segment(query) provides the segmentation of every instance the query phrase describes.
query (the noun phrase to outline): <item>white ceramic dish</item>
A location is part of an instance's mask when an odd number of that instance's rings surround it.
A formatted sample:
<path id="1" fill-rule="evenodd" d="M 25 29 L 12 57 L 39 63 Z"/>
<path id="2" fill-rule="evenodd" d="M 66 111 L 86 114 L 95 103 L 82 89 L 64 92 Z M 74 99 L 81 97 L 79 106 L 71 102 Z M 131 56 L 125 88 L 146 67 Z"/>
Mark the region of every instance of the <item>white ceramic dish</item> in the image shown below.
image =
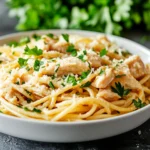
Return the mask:
<path id="1" fill-rule="evenodd" d="M 8 134 L 13 136 L 31 140 L 49 142 L 77 142 L 86 141 L 105 138 L 120 134 L 128 131 L 140 125 L 150 118 L 150 104 L 148 106 L 133 112 L 123 115 L 116 117 L 100 120 L 84 122 L 57 122 L 39 121 L 26 119 L 22 119 L 10 116 L 4 114 L 0 114 L 0 132 Z M 132 53 L 140 55 L 145 63 L 150 63 L 150 51 L 146 48 L 138 44 L 127 39 L 122 38 L 117 36 L 107 35 L 108 38 L 116 42 L 121 46 L 128 50 Z M 86 36 L 94 36 L 101 33 L 94 32 L 71 30 L 49 30 L 45 31 L 35 31 L 12 34 L 0 37 L 0 45 L 12 40 L 16 40 L 23 36 L 29 36 L 34 33 L 41 34 L 49 33 L 62 34 L 60 33 L 76 34 Z"/>

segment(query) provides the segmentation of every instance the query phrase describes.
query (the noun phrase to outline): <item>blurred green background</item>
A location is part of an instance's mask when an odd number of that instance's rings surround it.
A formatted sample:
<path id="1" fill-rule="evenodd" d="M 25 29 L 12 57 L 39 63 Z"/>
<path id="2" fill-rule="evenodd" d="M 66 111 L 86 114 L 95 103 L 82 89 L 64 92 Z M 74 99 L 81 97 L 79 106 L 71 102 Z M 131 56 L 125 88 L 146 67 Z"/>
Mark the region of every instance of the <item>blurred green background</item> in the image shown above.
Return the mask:
<path id="1" fill-rule="evenodd" d="M 78 29 L 96 31 L 120 35 L 124 31 L 128 30 L 132 30 L 134 27 L 141 28 L 146 31 L 150 31 L 150 0 L 7 0 L 7 5 L 9 9 L 9 16 L 17 18 L 17 22 L 16 29 L 19 30 L 31 30 L 40 29 L 61 28 Z"/>

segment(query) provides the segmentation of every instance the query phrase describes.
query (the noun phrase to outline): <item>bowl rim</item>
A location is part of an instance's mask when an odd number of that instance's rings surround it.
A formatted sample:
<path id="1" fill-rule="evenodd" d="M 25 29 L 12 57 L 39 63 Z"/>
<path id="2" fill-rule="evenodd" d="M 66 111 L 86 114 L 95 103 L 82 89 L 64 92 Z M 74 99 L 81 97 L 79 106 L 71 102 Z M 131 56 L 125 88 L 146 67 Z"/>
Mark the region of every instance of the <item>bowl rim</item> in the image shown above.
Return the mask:
<path id="1" fill-rule="evenodd" d="M 148 104 L 148 105 L 144 107 L 128 113 L 113 117 L 109 118 L 105 118 L 105 119 L 83 121 L 69 122 L 62 121 L 60 122 L 56 122 L 45 120 L 30 119 L 24 118 L 20 118 L 13 116 L 8 115 L 6 114 L 0 113 L 0 117 L 6 118 L 9 119 L 16 121 L 20 121 L 26 123 L 34 123 L 38 124 L 55 125 L 57 126 L 62 125 L 66 126 L 81 125 L 85 125 L 89 124 L 102 123 L 116 121 L 122 119 L 123 119 L 134 116 L 134 115 L 138 115 L 138 114 L 142 113 L 148 109 L 150 109 L 150 104 Z M 124 40 L 137 46 L 142 49 L 142 52 L 147 53 L 149 56 L 150 54 L 150 50 L 146 47 L 133 41 L 126 38 L 120 37 L 115 35 L 107 34 L 99 32 L 89 31 L 83 30 L 79 30 L 61 29 L 49 29 L 47 30 L 36 30 L 13 33 L 8 34 L 0 36 L 0 41 L 2 40 L 6 40 L 8 37 L 8 39 L 13 37 L 20 36 L 24 36 L 24 34 L 32 34 L 36 33 L 37 34 L 41 34 L 44 32 L 51 32 L 53 33 L 58 32 L 60 35 L 60 33 L 77 34 L 79 33 L 84 36 L 84 34 L 89 34 L 105 35 L 111 38 L 120 39 Z"/>

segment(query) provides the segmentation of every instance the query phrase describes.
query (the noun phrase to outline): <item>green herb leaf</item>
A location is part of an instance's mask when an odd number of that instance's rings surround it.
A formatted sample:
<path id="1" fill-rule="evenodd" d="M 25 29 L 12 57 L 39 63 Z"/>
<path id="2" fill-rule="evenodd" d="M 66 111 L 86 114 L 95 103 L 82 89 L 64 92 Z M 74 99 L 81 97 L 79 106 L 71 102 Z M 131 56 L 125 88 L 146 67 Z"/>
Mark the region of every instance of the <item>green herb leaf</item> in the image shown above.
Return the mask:
<path id="1" fill-rule="evenodd" d="M 20 44 L 16 41 L 12 41 L 7 44 L 7 45 L 11 47 L 12 46 L 16 47 Z"/>
<path id="2" fill-rule="evenodd" d="M 19 57 L 18 62 L 21 68 L 27 65 L 27 63 L 28 59 L 20 58 Z"/>
<path id="3" fill-rule="evenodd" d="M 31 97 L 32 93 L 25 89 L 25 92 L 29 95 L 30 95 Z"/>
<path id="4" fill-rule="evenodd" d="M 32 37 L 37 41 L 41 39 L 41 36 L 36 34 L 33 34 Z"/>
<path id="5" fill-rule="evenodd" d="M 87 53 L 87 51 L 85 50 L 83 50 L 83 54 L 86 55 Z"/>
<path id="6" fill-rule="evenodd" d="M 15 83 L 15 84 L 20 85 L 19 81 L 18 81 L 16 82 Z"/>
<path id="7" fill-rule="evenodd" d="M 19 44 L 20 45 L 26 44 L 30 42 L 30 38 L 28 37 L 24 37 L 20 39 Z"/>
<path id="8" fill-rule="evenodd" d="M 27 107 L 22 108 L 26 111 L 32 111 Z"/>
<path id="9" fill-rule="evenodd" d="M 34 65 L 34 69 L 35 71 L 39 71 L 41 64 L 42 66 L 44 62 L 43 61 L 35 60 Z"/>
<path id="10" fill-rule="evenodd" d="M 37 46 L 35 46 L 35 47 L 31 49 L 27 46 L 26 47 L 24 50 L 24 54 L 29 55 L 33 55 L 38 56 L 43 54 L 43 52 L 40 48 L 39 50 Z"/>
<path id="11" fill-rule="evenodd" d="M 83 56 L 82 54 L 77 57 L 84 62 L 85 62 L 84 58 L 84 54 Z"/>
<path id="12" fill-rule="evenodd" d="M 91 71 L 89 69 L 88 71 L 82 72 L 80 77 L 79 80 L 81 81 L 87 77 Z"/>
<path id="13" fill-rule="evenodd" d="M 27 103 L 31 103 L 32 101 L 32 99 L 28 98 L 26 99 Z"/>
<path id="14" fill-rule="evenodd" d="M 67 34 L 62 34 L 62 35 L 66 42 L 69 42 L 69 35 Z"/>
<path id="15" fill-rule="evenodd" d="M 106 71 L 101 69 L 99 75 L 101 75 L 105 73 L 105 72 Z"/>
<path id="16" fill-rule="evenodd" d="M 0 60 L 0 65 L 3 61 Z"/>
<path id="17" fill-rule="evenodd" d="M 73 44 L 70 44 L 67 49 L 66 52 L 72 53 L 71 54 L 72 56 L 76 56 L 77 55 L 77 51 L 74 46 Z"/>
<path id="18" fill-rule="evenodd" d="M 100 57 L 102 57 L 106 55 L 108 51 L 106 49 L 102 49 L 99 54 L 100 54 Z"/>
<path id="19" fill-rule="evenodd" d="M 2 55 L 2 52 L 0 52 L 0 55 Z"/>
<path id="20" fill-rule="evenodd" d="M 1 111 L 0 109 L 0 113 L 4 113 Z"/>
<path id="21" fill-rule="evenodd" d="M 56 89 L 55 88 L 52 82 L 50 80 L 49 85 L 52 89 Z"/>
<path id="22" fill-rule="evenodd" d="M 77 84 L 77 82 L 75 76 L 69 75 L 67 78 L 67 83 L 72 83 L 73 86 Z"/>
<path id="23" fill-rule="evenodd" d="M 147 103 L 142 103 L 142 102 L 138 97 L 138 100 L 133 99 L 133 102 L 136 108 L 141 108 L 147 105 L 145 104 Z"/>
<path id="24" fill-rule="evenodd" d="M 58 40 L 58 37 L 51 33 L 48 33 L 47 36 L 55 40 Z"/>
<path id="25" fill-rule="evenodd" d="M 122 86 L 120 82 L 117 83 L 116 81 L 115 84 L 116 87 L 111 86 L 111 90 L 115 93 L 116 93 L 121 97 L 128 95 L 130 91 L 130 89 L 125 89 L 124 86 Z"/>
<path id="26" fill-rule="evenodd" d="M 60 66 L 60 64 L 56 64 L 56 66 L 54 71 L 56 74 Z"/>
<path id="27" fill-rule="evenodd" d="M 60 84 L 64 87 L 65 87 L 65 84 L 63 83 Z"/>
<path id="28" fill-rule="evenodd" d="M 43 112 L 39 109 L 35 108 L 31 111 L 38 113 L 39 113 Z"/>
<path id="29" fill-rule="evenodd" d="M 84 83 L 86 84 L 81 85 L 81 88 L 88 87 L 91 85 L 91 82 L 87 81 L 89 82 Z"/>

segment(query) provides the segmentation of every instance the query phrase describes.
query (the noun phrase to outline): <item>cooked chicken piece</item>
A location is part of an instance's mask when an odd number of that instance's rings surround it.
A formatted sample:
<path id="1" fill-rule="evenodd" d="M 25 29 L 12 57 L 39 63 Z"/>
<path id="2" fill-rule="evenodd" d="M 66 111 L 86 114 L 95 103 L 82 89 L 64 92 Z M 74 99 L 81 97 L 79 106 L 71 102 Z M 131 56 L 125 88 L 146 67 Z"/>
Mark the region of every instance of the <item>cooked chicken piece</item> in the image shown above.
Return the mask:
<path id="1" fill-rule="evenodd" d="M 48 40 L 50 41 L 46 44 L 48 44 L 47 51 L 52 51 L 50 50 L 54 51 L 54 50 L 59 52 L 62 53 L 66 53 L 66 50 L 69 45 L 70 44 L 64 41 L 58 41 L 51 39 Z"/>
<path id="2" fill-rule="evenodd" d="M 78 49 L 93 49 L 95 51 L 99 51 L 104 48 L 106 47 L 100 42 L 101 41 L 91 39 L 89 38 L 81 38 L 81 39 L 76 41 L 75 44 Z"/>
<path id="3" fill-rule="evenodd" d="M 130 74 L 125 74 L 125 75 L 119 78 L 115 78 L 112 82 L 111 85 L 114 86 L 115 86 L 115 82 L 120 82 L 122 86 L 123 86 L 127 89 L 131 89 L 136 90 L 142 89 L 142 87 L 140 83 Z"/>
<path id="4" fill-rule="evenodd" d="M 91 66 L 91 67 L 96 68 L 100 67 L 101 65 L 101 58 L 95 53 L 87 53 L 88 61 L 90 62 Z"/>
<path id="5" fill-rule="evenodd" d="M 92 83 L 92 87 L 93 86 L 97 88 L 106 88 L 111 82 L 114 78 L 114 74 L 112 68 L 106 68 L 103 74 L 98 76 L 97 75 L 95 79 Z"/>
<path id="6" fill-rule="evenodd" d="M 99 91 L 97 95 L 97 97 L 102 97 L 108 101 L 115 101 L 119 99 L 121 97 L 119 95 L 111 91 L 111 89 L 99 89 Z"/>
<path id="7" fill-rule="evenodd" d="M 43 53 L 43 57 L 48 59 L 52 58 L 61 57 L 63 54 L 59 52 L 55 51 L 48 51 L 50 52 Z"/>
<path id="8" fill-rule="evenodd" d="M 146 74 L 150 74 L 150 64 L 147 64 L 146 67 Z"/>
<path id="9" fill-rule="evenodd" d="M 54 73 L 57 73 L 57 75 L 66 75 L 70 73 L 77 74 L 81 74 L 83 72 L 88 70 L 89 68 L 88 63 L 85 63 L 83 62 L 79 59 L 75 57 L 69 57 L 65 58 L 61 60 L 60 60 L 56 63 L 50 63 L 48 67 L 42 68 L 41 71 L 42 72 L 45 74 L 52 75 L 54 75 Z"/>
<path id="10" fill-rule="evenodd" d="M 142 77 L 145 73 L 145 68 L 144 64 L 140 58 L 140 57 L 136 55 L 132 55 L 134 56 L 131 56 L 124 61 L 124 63 L 128 65 L 129 68 L 131 73 L 136 79 Z"/>

